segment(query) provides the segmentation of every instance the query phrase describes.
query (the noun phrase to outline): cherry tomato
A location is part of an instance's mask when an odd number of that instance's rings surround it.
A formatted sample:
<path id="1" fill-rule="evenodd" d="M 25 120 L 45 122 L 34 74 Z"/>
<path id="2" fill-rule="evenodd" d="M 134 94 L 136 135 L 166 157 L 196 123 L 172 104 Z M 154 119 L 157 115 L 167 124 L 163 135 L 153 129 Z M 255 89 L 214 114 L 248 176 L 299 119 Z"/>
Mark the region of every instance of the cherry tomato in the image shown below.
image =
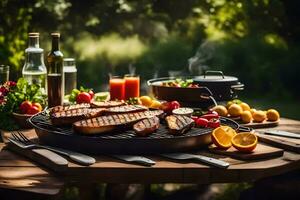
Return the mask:
<path id="1" fill-rule="evenodd" d="M 94 96 L 94 94 L 93 89 L 92 91 L 91 89 L 88 93 L 90 94 L 91 98 L 92 100 Z"/>
<path id="2" fill-rule="evenodd" d="M 36 106 L 31 106 L 27 111 L 27 113 L 25 114 L 33 115 L 37 113 L 39 113 L 39 108 Z"/>
<path id="3" fill-rule="evenodd" d="M 38 108 L 39 112 L 41 112 L 43 108 L 42 107 L 40 103 L 35 102 L 31 104 L 33 105 L 31 106 L 36 106 Z"/>
<path id="4" fill-rule="evenodd" d="M 199 127 L 207 127 L 209 122 L 207 119 L 203 118 L 202 119 L 201 117 L 197 119 L 196 122 L 196 126 Z"/>
<path id="5" fill-rule="evenodd" d="M 213 114 L 218 115 L 218 113 L 216 111 L 210 110 L 206 113 L 209 114 Z"/>
<path id="6" fill-rule="evenodd" d="M 171 106 L 170 103 L 171 102 L 163 102 L 160 107 L 161 110 L 166 111 L 164 112 L 170 111 Z"/>
<path id="7" fill-rule="evenodd" d="M 201 116 L 201 118 L 204 118 L 208 120 L 215 118 L 219 118 L 219 115 L 217 114 L 211 113 L 213 114 L 206 114 Z"/>
<path id="8" fill-rule="evenodd" d="M 32 103 L 29 101 L 23 101 L 20 106 L 19 108 L 22 114 L 26 114 L 31 107 L 32 107 Z"/>
<path id="9" fill-rule="evenodd" d="M 208 127 L 211 128 L 216 128 L 220 126 L 221 125 L 220 122 L 219 118 L 213 118 L 209 120 L 208 123 Z"/>
<path id="10" fill-rule="evenodd" d="M 181 107 L 180 106 L 180 105 L 178 101 L 174 101 L 170 102 L 170 108 L 173 110 Z"/>
<path id="11" fill-rule="evenodd" d="M 191 116 L 192 119 L 196 122 L 199 117 L 195 116 Z"/>
<path id="12" fill-rule="evenodd" d="M 76 102 L 79 104 L 84 103 L 90 103 L 91 101 L 91 97 L 89 93 L 85 92 L 82 92 L 78 94 L 76 98 Z"/>

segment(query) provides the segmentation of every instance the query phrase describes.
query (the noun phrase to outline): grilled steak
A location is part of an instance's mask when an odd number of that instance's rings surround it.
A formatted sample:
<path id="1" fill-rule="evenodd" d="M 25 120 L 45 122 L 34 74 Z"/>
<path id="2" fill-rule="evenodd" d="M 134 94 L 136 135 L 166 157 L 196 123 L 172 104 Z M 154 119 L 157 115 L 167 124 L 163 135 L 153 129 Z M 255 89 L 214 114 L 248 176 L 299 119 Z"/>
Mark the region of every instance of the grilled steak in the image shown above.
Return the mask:
<path id="1" fill-rule="evenodd" d="M 160 110 L 155 110 L 157 111 L 147 111 L 131 113 L 121 114 L 110 115 L 106 116 L 102 116 L 90 119 L 79 121 L 74 123 L 73 125 L 73 129 L 77 132 L 83 133 L 86 134 L 94 134 L 107 132 L 115 130 L 122 126 L 125 127 L 129 127 L 133 124 L 143 119 L 161 115 L 164 112 Z"/>
<path id="2" fill-rule="evenodd" d="M 177 115 L 171 115 L 166 117 L 167 124 L 169 129 L 169 133 L 175 135 L 179 135 L 183 134 L 192 128 L 194 124 L 194 121 L 190 118 L 185 116 Z"/>
<path id="3" fill-rule="evenodd" d="M 58 112 L 67 111 L 76 109 L 85 108 L 90 108 L 90 104 L 84 103 L 82 104 L 78 104 L 66 106 L 56 106 L 50 109 L 50 114 Z"/>
<path id="4" fill-rule="evenodd" d="M 148 108 L 144 106 L 140 105 L 124 105 L 126 106 L 112 107 L 107 109 L 106 112 L 106 113 L 111 114 L 116 114 L 135 112 L 144 111 L 148 110 Z"/>
<path id="5" fill-rule="evenodd" d="M 91 107 L 100 108 L 105 108 L 116 107 L 121 106 L 127 104 L 123 101 L 106 101 L 102 102 L 93 102 L 91 103 Z"/>
<path id="6" fill-rule="evenodd" d="M 156 117 L 146 118 L 140 121 L 135 124 L 134 123 L 133 130 L 135 131 L 136 135 L 145 137 L 156 131 L 159 127 L 159 118 L 155 116 Z"/>
<path id="7" fill-rule="evenodd" d="M 87 119 L 95 117 L 102 115 L 105 110 L 106 109 L 100 108 L 77 108 L 79 109 L 74 109 L 65 111 L 57 112 L 50 114 L 50 118 L 53 125 L 68 125 L 80 120 Z"/>

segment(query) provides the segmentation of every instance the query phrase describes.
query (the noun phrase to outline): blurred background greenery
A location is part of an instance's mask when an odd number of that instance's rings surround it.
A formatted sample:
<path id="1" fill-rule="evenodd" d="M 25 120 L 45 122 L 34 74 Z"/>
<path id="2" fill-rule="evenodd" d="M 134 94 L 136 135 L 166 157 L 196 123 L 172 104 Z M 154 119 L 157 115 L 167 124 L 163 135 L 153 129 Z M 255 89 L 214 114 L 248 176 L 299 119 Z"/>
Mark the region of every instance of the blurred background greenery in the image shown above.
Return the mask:
<path id="1" fill-rule="evenodd" d="M 173 72 L 187 72 L 196 75 L 207 69 L 223 70 L 225 74 L 238 76 L 246 86 L 248 96 L 284 99 L 288 100 L 299 99 L 300 85 L 297 80 L 300 73 L 300 47 L 299 43 L 300 23 L 298 19 L 300 14 L 297 10 L 300 5 L 299 1 L 294 0 L 204 0 L 172 0 L 168 1 L 152 0 L 106 0 L 102 1 L 58 0 L 49 1 L 43 0 L 1 0 L 0 17 L 0 62 L 12 66 L 12 79 L 16 79 L 20 74 L 24 59 L 24 50 L 27 45 L 27 32 L 36 31 L 41 33 L 41 45 L 47 53 L 50 48 L 50 32 L 59 31 L 62 35 L 62 50 L 66 57 L 75 57 L 77 61 L 79 85 L 101 90 L 105 89 L 109 73 L 125 74 L 134 68 L 144 81 L 150 78 L 168 75 Z M 189 69 L 189 60 L 194 62 Z"/>

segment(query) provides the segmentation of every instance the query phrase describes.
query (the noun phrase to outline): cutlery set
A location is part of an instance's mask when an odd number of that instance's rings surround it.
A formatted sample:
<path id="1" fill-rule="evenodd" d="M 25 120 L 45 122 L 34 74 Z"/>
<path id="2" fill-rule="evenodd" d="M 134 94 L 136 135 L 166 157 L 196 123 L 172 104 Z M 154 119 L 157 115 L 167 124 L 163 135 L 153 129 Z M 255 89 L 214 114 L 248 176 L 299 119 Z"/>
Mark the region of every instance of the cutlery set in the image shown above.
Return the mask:
<path id="1" fill-rule="evenodd" d="M 23 133 L 19 132 L 11 132 L 12 137 L 9 137 L 10 144 L 18 147 L 25 150 L 32 149 L 45 149 L 51 152 L 57 156 L 57 159 L 62 160 L 63 163 L 67 162 L 66 159 L 59 155 L 67 156 L 71 160 L 81 165 L 88 166 L 93 164 L 97 161 L 93 157 L 80 153 L 60 148 L 45 145 L 41 145 L 34 142 L 26 137 Z M 213 158 L 205 156 L 195 154 L 177 153 L 173 153 L 169 154 L 160 154 L 159 156 L 165 157 L 174 160 L 184 161 L 182 160 L 190 161 L 194 161 L 210 165 L 221 168 L 227 168 L 229 165 L 229 163 Z M 156 164 L 156 162 L 148 158 L 143 156 L 127 155 L 110 155 L 110 156 L 126 162 L 131 163 L 139 164 L 145 166 L 151 166 Z"/>
<path id="2" fill-rule="evenodd" d="M 33 150 L 40 149 L 49 150 L 42 152 L 38 152 L 49 160 L 59 165 L 67 165 L 68 161 L 62 156 L 66 156 L 71 160 L 81 165 L 88 166 L 92 165 L 96 162 L 95 158 L 84 154 L 60 148 L 44 145 L 39 144 L 34 142 L 26 137 L 23 133 L 19 132 L 11 132 L 12 137 L 9 137 L 10 144 L 15 146 L 20 149 L 27 150 L 31 149 Z M 164 157 L 172 160 L 183 161 L 197 162 L 202 163 L 216 167 L 221 168 L 228 168 L 230 164 L 224 161 L 218 159 L 197 154 L 183 153 L 169 153 L 165 154 L 159 154 L 158 156 Z M 114 158 L 130 163 L 133 163 L 145 166 L 152 166 L 156 164 L 156 162 L 148 158 L 143 156 L 129 155 L 108 155 Z M 266 130 L 266 131 L 259 133 L 264 135 L 277 136 L 284 138 L 300 139 L 300 135 L 293 133 L 285 131 L 271 130 Z"/>

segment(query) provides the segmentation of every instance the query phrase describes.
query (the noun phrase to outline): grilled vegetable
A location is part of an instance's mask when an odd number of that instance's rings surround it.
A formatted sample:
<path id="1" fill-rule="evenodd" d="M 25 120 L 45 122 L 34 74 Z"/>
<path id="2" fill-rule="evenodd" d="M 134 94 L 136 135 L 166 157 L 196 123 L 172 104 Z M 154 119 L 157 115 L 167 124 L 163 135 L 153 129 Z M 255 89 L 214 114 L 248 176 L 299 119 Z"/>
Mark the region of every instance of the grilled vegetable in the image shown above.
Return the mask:
<path id="1" fill-rule="evenodd" d="M 134 123 L 133 130 L 135 131 L 136 135 L 144 137 L 149 135 L 154 132 L 159 128 L 159 118 L 155 117 L 147 118 L 140 121 L 135 124 Z"/>
<path id="2" fill-rule="evenodd" d="M 73 125 L 73 129 L 77 132 L 85 134 L 94 134 L 103 133 L 115 130 L 119 128 L 123 127 L 127 128 L 132 126 L 135 123 L 146 118 L 154 117 L 155 116 L 159 116 L 163 114 L 163 111 L 157 110 L 153 111 L 149 111 L 137 112 L 133 113 L 119 114 L 104 116 L 94 118 L 80 121 L 74 123 Z"/>
<path id="3" fill-rule="evenodd" d="M 166 118 L 167 124 L 169 129 L 169 133 L 175 135 L 179 135 L 183 134 L 189 130 L 194 126 L 194 120 L 190 118 L 185 116 L 175 115 L 171 115 L 167 117 Z"/>

